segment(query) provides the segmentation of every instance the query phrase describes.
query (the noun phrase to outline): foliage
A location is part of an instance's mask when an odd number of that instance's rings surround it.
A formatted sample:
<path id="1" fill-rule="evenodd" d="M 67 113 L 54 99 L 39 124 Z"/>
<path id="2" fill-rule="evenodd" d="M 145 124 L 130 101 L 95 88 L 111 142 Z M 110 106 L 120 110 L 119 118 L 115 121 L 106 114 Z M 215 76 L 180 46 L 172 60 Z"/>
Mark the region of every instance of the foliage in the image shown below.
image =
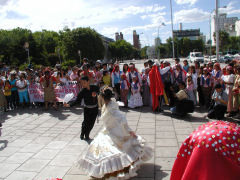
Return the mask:
<path id="1" fill-rule="evenodd" d="M 140 57 L 143 58 L 147 58 L 147 48 L 150 46 L 146 46 L 142 48 L 140 52 Z"/>
<path id="2" fill-rule="evenodd" d="M 63 69 L 67 69 L 69 65 L 70 66 L 72 67 L 76 65 L 76 60 L 68 60 L 62 63 L 62 67 Z"/>
<path id="3" fill-rule="evenodd" d="M 71 30 L 66 28 L 58 33 L 58 32 L 43 30 L 32 33 L 30 30 L 26 29 L 18 28 L 10 30 L 0 30 L 0 56 L 3 61 L 8 64 L 15 65 L 21 65 L 28 62 L 28 52 L 24 47 L 24 45 L 27 41 L 29 44 L 29 52 L 30 58 L 32 63 L 45 65 L 46 66 L 54 66 L 57 62 L 62 61 L 69 59 L 79 60 L 78 50 L 81 50 L 81 56 L 87 58 L 91 60 L 102 59 L 104 55 L 104 47 L 102 39 L 100 35 L 94 30 L 90 28 L 79 28 Z"/>
<path id="4" fill-rule="evenodd" d="M 185 37 L 179 40 L 176 38 L 174 38 L 174 43 L 175 57 L 180 57 L 180 56 L 184 57 L 188 56 L 190 52 L 194 51 L 198 51 L 203 52 L 205 48 L 205 47 L 204 43 L 202 39 L 196 40 L 190 40 L 189 38 L 185 38 Z M 168 38 L 166 41 L 166 44 L 162 44 L 158 47 L 158 51 L 160 48 L 160 57 L 163 58 L 168 57 L 172 57 L 172 38 Z"/>
<path id="5" fill-rule="evenodd" d="M 60 33 L 60 43 L 63 48 L 63 51 L 65 55 L 65 59 L 75 59 L 75 60 L 79 59 L 79 55 L 78 52 L 80 49 L 81 53 L 81 56 L 89 59 L 92 60 L 102 59 L 104 55 L 104 47 L 103 42 L 99 34 L 94 30 L 90 28 L 78 28 L 71 30 L 66 28 L 62 31 L 58 32 Z"/>
<path id="6" fill-rule="evenodd" d="M 119 40 L 115 42 L 111 42 L 109 45 L 109 49 L 113 58 L 120 59 L 130 59 L 136 55 L 135 53 L 134 55 L 134 51 L 136 52 L 137 50 L 133 48 L 133 47 L 130 43 L 125 41 L 126 40 Z"/>

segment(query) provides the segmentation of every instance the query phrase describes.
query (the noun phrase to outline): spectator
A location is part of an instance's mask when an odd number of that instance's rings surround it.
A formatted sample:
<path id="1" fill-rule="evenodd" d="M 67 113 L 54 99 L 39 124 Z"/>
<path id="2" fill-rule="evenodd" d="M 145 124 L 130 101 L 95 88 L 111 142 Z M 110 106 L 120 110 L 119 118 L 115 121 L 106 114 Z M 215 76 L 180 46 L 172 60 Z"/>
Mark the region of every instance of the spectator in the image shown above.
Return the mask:
<path id="1" fill-rule="evenodd" d="M 119 69 L 119 65 L 116 64 L 112 72 L 111 78 L 112 82 L 112 87 L 114 88 L 116 100 L 120 100 L 120 83 L 121 73 Z"/>
<path id="2" fill-rule="evenodd" d="M 142 75 L 142 88 L 143 92 L 142 93 L 143 101 L 143 105 L 146 106 L 150 106 L 151 104 L 150 90 L 149 81 L 149 73 L 151 69 L 150 68 L 146 68 L 143 74 Z"/>
<path id="3" fill-rule="evenodd" d="M 212 96 L 212 99 L 213 101 L 208 113 L 208 118 L 212 119 L 216 119 L 220 120 L 224 118 L 224 115 L 227 109 L 228 100 L 228 96 L 225 91 L 223 91 L 221 84 L 217 84 L 215 87 L 215 90 Z"/>
<path id="4" fill-rule="evenodd" d="M 182 116 L 186 116 L 188 112 L 189 113 L 194 111 L 194 105 L 193 101 L 189 100 L 189 97 L 188 92 L 186 88 L 186 84 L 184 82 L 180 82 L 182 83 L 179 83 L 179 91 L 175 94 L 174 92 L 175 98 L 176 98 L 174 107 L 170 108 L 170 112 L 171 111 L 173 115 Z M 172 90 L 173 91 L 174 91 L 173 87 Z"/>
<path id="5" fill-rule="evenodd" d="M 110 75 L 108 71 L 103 71 L 103 75 L 102 79 L 104 83 L 104 85 L 109 86 L 110 88 L 111 84 L 111 79 Z"/>
<path id="6" fill-rule="evenodd" d="M 219 63 L 215 63 L 213 67 L 214 69 L 212 71 L 213 84 L 214 83 L 213 85 L 215 86 L 217 84 L 221 83 L 221 79 L 222 73 L 220 66 L 220 64 Z"/>
<path id="7" fill-rule="evenodd" d="M 184 66 L 183 64 L 183 68 L 187 73 L 189 69 L 189 65 L 187 60 L 184 60 L 183 62 Z"/>
<path id="8" fill-rule="evenodd" d="M 200 80 L 200 84 L 204 99 L 204 105 L 206 106 L 207 110 L 210 104 L 212 89 L 213 85 L 213 81 L 207 69 L 208 68 L 204 68 L 203 70 L 203 74 L 201 76 Z"/>
<path id="9" fill-rule="evenodd" d="M 237 66 L 236 69 L 236 75 L 233 88 L 232 90 L 233 92 L 233 107 L 234 111 L 239 111 L 239 112 L 236 117 L 236 118 L 240 118 L 240 66 Z"/>
<path id="10" fill-rule="evenodd" d="M 127 79 L 126 75 L 123 73 L 121 76 L 120 86 L 121 96 L 121 101 L 124 102 L 124 106 L 127 107 L 128 107 L 128 94 L 130 86 L 130 84 Z"/>
<path id="11" fill-rule="evenodd" d="M 173 72 L 173 83 L 175 86 L 176 91 L 178 91 L 177 86 L 178 88 L 179 83 L 184 82 L 185 82 L 186 78 L 186 75 L 183 71 L 180 64 L 176 64 L 175 69 Z"/>
<path id="12" fill-rule="evenodd" d="M 13 109 L 12 105 L 11 92 L 11 85 L 9 80 L 6 80 L 4 86 L 4 95 L 7 101 L 7 108 L 8 110 L 12 110 Z"/>
<path id="13" fill-rule="evenodd" d="M 12 88 L 11 89 L 11 95 L 12 105 L 13 109 L 16 109 L 19 102 L 18 91 L 16 84 L 17 80 L 16 77 L 16 73 L 14 72 L 13 71 L 10 75 L 10 83 Z"/>
<path id="14" fill-rule="evenodd" d="M 0 81 L 0 108 L 6 112 L 7 110 L 6 106 L 7 108 L 7 101 L 4 95 L 4 94 L 3 90 L 4 82 L 1 78 Z"/>
<path id="15" fill-rule="evenodd" d="M 227 117 L 230 117 L 235 115 L 236 113 L 234 109 L 233 108 L 233 93 L 232 91 L 234 82 L 235 74 L 234 76 L 233 72 L 234 74 L 232 66 L 227 66 L 226 71 L 226 75 L 222 75 L 222 83 L 223 83 L 225 87 L 225 91 L 228 95 L 228 99 L 227 112 Z"/>
<path id="16" fill-rule="evenodd" d="M 142 98 L 140 92 L 141 89 L 140 84 L 138 80 L 138 77 L 137 76 L 133 76 L 132 78 L 131 89 L 131 94 L 130 98 L 128 102 L 128 107 L 133 108 L 139 107 L 143 105 Z"/>
<path id="17" fill-rule="evenodd" d="M 28 92 L 27 86 L 28 88 L 27 81 L 25 79 L 25 75 L 23 73 L 20 75 L 20 79 L 16 82 L 16 87 L 17 85 L 18 91 L 19 101 L 22 107 L 24 106 L 24 102 L 28 104 L 29 103 Z"/>
<path id="18" fill-rule="evenodd" d="M 56 84 L 57 80 L 54 76 L 51 76 L 50 71 L 49 69 L 46 69 L 44 73 L 44 76 L 41 78 L 40 83 L 41 85 L 44 90 L 44 96 L 45 110 L 48 110 L 48 104 L 50 103 L 54 103 L 53 107 L 54 107 L 55 111 L 57 109 L 56 100 L 56 96 L 54 90 L 54 81 Z"/>

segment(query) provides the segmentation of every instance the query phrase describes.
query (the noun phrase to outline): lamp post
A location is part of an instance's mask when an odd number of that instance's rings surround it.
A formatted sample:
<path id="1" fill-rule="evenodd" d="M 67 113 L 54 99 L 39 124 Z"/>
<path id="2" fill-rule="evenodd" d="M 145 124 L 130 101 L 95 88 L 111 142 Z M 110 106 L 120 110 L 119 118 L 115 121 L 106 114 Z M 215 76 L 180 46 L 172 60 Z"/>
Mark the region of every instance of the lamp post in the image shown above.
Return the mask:
<path id="1" fill-rule="evenodd" d="M 171 20 L 172 34 L 172 48 L 173 54 L 173 58 L 175 58 L 174 44 L 174 40 L 173 27 L 173 23 L 172 10 L 172 0 L 170 0 L 171 16 Z"/>
<path id="2" fill-rule="evenodd" d="M 219 58 L 219 38 L 218 23 L 218 0 L 215 1 L 216 3 L 215 18 L 215 30 L 216 34 L 215 32 L 216 36 L 216 57 L 218 62 Z"/>
<path id="3" fill-rule="evenodd" d="M 28 58 L 28 63 L 30 66 L 30 62 L 29 49 L 29 43 L 27 42 L 25 42 L 24 47 L 27 52 Z"/>
<path id="4" fill-rule="evenodd" d="M 79 64 L 81 64 L 81 52 L 82 51 L 78 50 L 78 54 L 80 59 Z"/>
<path id="5" fill-rule="evenodd" d="M 60 48 L 58 48 L 57 51 L 59 59 L 60 64 L 62 64 L 61 59 L 60 52 Z"/>
<path id="6" fill-rule="evenodd" d="M 158 41 L 160 42 L 157 42 L 157 46 L 159 46 L 161 44 L 160 40 L 159 31 L 160 27 L 165 26 L 166 26 L 165 23 L 161 23 L 158 27 Z M 160 58 L 160 48 L 161 47 L 157 48 L 157 55 L 159 61 Z"/>
<path id="7" fill-rule="evenodd" d="M 218 22 L 218 0 L 216 0 L 216 4 L 215 15 L 215 25 L 214 23 L 215 29 L 216 45 L 216 57 L 218 61 L 219 57 L 219 37 Z M 210 60 L 211 62 L 211 57 L 212 41 L 212 34 L 211 30 L 212 31 L 211 25 L 212 13 L 215 11 L 213 10 L 210 14 Z M 227 6 L 222 6 L 224 7 L 220 7 L 223 8 L 227 8 Z"/>

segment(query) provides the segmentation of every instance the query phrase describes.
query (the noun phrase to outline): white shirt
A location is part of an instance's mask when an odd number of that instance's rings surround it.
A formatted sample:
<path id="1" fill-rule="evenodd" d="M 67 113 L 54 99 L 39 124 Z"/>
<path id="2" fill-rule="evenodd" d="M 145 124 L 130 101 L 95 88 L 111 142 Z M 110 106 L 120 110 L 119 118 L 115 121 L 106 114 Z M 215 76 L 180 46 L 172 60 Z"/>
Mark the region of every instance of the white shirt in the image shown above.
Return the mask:
<path id="1" fill-rule="evenodd" d="M 230 88 L 234 88 L 233 87 L 235 76 L 234 74 L 229 74 L 231 75 L 224 75 L 221 77 L 224 82 L 227 83 L 233 83 L 231 84 L 226 84 L 226 89 L 225 90 L 228 95 L 229 93 Z"/>
<path id="2" fill-rule="evenodd" d="M 26 80 L 20 81 L 22 80 L 18 80 L 16 83 L 16 86 L 19 88 L 23 88 L 26 84 L 27 86 L 27 81 Z M 27 87 L 23 89 L 18 89 L 18 92 L 23 92 L 27 90 Z"/>

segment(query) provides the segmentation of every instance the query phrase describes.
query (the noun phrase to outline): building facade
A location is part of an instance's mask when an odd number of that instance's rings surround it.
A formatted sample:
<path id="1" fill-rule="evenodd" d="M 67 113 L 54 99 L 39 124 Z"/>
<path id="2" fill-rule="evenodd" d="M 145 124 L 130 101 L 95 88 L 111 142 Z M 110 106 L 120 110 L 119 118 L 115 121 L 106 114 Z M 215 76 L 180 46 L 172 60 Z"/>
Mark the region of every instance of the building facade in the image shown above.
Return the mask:
<path id="1" fill-rule="evenodd" d="M 235 26 L 236 36 L 240 36 L 240 20 L 238 20 L 237 22 L 236 20 Z"/>
<path id="2" fill-rule="evenodd" d="M 139 38 L 139 34 L 136 33 L 136 30 L 133 30 L 133 45 L 136 49 L 140 49 L 141 47 L 140 41 Z"/>
<path id="3" fill-rule="evenodd" d="M 185 30 L 174 30 L 173 32 L 173 36 L 178 38 L 179 40 L 186 37 L 187 38 L 189 38 L 191 40 L 198 40 L 200 37 L 201 36 L 200 29 L 189 29 Z"/>
<path id="4" fill-rule="evenodd" d="M 227 17 L 227 15 L 226 13 L 222 13 L 218 15 L 218 31 L 225 31 L 231 36 L 236 36 L 235 25 L 235 24 L 238 20 L 238 18 L 236 17 Z M 216 44 L 215 40 L 214 39 L 214 33 L 216 32 L 215 27 L 215 23 L 216 17 L 215 19 L 215 14 L 212 14 L 211 17 L 211 33 L 212 45 L 215 46 Z"/>
<path id="5" fill-rule="evenodd" d="M 115 34 L 115 38 L 116 42 L 118 40 L 123 40 L 124 39 L 123 36 L 122 32 L 118 33 L 117 31 Z"/>

